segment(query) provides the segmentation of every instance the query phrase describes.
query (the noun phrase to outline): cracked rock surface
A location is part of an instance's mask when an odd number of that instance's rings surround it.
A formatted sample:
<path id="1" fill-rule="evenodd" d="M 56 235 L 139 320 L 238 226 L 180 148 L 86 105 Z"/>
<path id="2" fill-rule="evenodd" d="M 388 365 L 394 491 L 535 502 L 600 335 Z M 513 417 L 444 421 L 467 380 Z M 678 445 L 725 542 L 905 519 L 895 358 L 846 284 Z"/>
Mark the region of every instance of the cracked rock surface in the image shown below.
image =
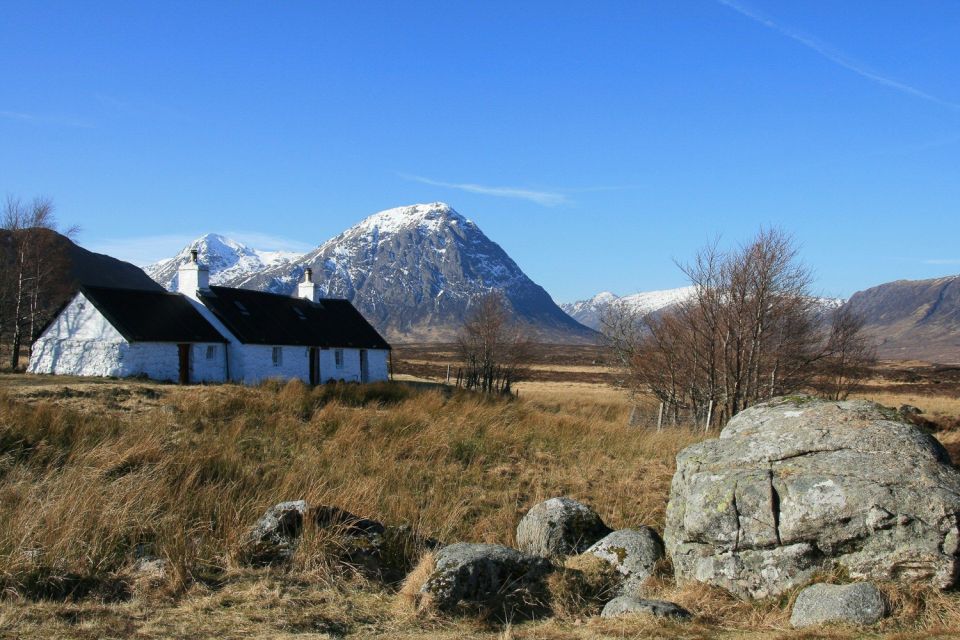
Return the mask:
<path id="1" fill-rule="evenodd" d="M 679 580 L 694 580 L 719 586 L 739 596 L 757 598 L 775 596 L 808 580 L 818 570 L 841 566 L 855 579 L 927 581 L 943 589 L 956 584 L 960 575 L 960 472 L 951 465 L 946 450 L 932 437 L 900 419 L 895 412 L 868 401 L 823 401 L 802 397 L 776 399 L 741 412 L 728 423 L 718 439 L 696 444 L 679 453 L 668 506 L 664 540 Z"/>

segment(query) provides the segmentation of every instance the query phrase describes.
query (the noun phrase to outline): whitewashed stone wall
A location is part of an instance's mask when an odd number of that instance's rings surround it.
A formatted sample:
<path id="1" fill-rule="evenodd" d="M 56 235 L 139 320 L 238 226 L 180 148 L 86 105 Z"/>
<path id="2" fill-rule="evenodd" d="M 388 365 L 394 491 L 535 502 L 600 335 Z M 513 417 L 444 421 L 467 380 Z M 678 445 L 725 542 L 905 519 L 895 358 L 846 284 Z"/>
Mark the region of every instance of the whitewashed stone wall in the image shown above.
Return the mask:
<path id="1" fill-rule="evenodd" d="M 32 373 L 104 377 L 129 377 L 143 375 L 156 380 L 179 380 L 179 354 L 177 345 L 169 343 L 129 343 L 123 337 L 82 293 L 78 293 L 61 314 L 34 344 L 28 369 Z M 191 346 L 191 382 L 221 382 L 225 380 L 223 354 L 224 344 L 197 344 Z M 205 359 L 208 345 L 217 351 L 218 357 L 212 360 Z"/>
<path id="2" fill-rule="evenodd" d="M 349 382 L 359 382 L 361 378 L 360 349 L 343 349 L 344 356 L 342 368 L 337 368 L 335 360 L 335 349 L 331 348 L 320 351 L 320 382 L 326 382 L 332 379 L 336 381 L 341 380 Z M 386 350 L 368 350 L 369 382 L 384 381 L 389 378 L 388 358 L 390 353 Z"/>
<path id="3" fill-rule="evenodd" d="M 279 346 L 282 351 L 280 366 L 274 366 L 272 358 L 273 347 L 261 345 L 239 345 L 234 351 L 240 369 L 234 370 L 231 363 L 231 372 L 235 379 L 241 380 L 246 384 L 255 384 L 271 378 L 284 379 L 292 379 L 297 378 L 309 382 L 309 369 L 308 348 L 300 346 Z"/>

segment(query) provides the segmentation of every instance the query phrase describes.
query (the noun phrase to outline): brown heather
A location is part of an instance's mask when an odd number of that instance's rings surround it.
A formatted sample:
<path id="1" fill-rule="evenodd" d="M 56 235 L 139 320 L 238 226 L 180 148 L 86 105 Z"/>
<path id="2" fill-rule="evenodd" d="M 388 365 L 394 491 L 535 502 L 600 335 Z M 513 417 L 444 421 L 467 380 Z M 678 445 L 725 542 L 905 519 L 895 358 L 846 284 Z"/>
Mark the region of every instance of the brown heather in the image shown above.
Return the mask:
<path id="1" fill-rule="evenodd" d="M 336 563 L 331 540 L 308 529 L 293 565 L 284 568 L 250 569 L 238 564 L 238 550 L 248 528 L 272 503 L 299 498 L 340 507 L 389 524 L 408 523 L 434 538 L 512 544 L 515 523 L 530 506 L 551 496 L 569 495 L 594 506 L 612 528 L 646 523 L 661 530 L 676 452 L 704 436 L 685 428 L 659 432 L 626 428 L 627 406 L 621 401 L 540 396 L 510 401 L 384 385 L 308 388 L 300 383 L 182 388 L 148 383 L 107 383 L 80 391 L 39 381 L 36 389 L 0 392 L 0 637 L 153 638 L 219 637 L 537 638 L 546 640 L 640 637 L 862 637 L 856 629 L 832 629 L 803 633 L 788 631 L 789 598 L 747 604 L 704 586 L 672 584 L 666 565 L 647 590 L 649 596 L 674 600 L 697 614 L 693 623 L 591 618 L 597 602 L 577 599 L 568 578 L 590 580 L 593 568 L 570 565 L 582 574 L 558 574 L 553 586 L 559 615 L 552 619 L 510 624 L 491 620 L 445 619 L 424 612 L 413 583 L 382 585 Z M 878 628 L 892 637 L 928 637 L 960 628 L 960 595 L 917 588 L 886 588 L 895 614 Z M 133 572 L 137 548 L 168 560 L 166 578 L 149 581 Z M 432 561 L 427 557 L 417 571 L 428 574 Z"/>

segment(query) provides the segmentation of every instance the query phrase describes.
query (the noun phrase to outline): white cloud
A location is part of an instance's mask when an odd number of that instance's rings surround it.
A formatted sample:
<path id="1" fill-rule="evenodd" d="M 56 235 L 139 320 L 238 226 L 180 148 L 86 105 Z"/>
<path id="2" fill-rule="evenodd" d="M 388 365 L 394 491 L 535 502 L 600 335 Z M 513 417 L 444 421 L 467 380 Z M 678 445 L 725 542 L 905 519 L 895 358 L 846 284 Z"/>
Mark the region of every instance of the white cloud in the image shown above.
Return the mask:
<path id="1" fill-rule="evenodd" d="M 899 91 L 906 94 L 954 109 L 960 109 L 960 104 L 939 98 L 905 83 L 887 77 L 871 69 L 867 65 L 855 60 L 833 47 L 807 34 L 779 24 L 773 20 L 759 13 L 747 8 L 734 0 L 716 0 L 721 4 L 758 23 L 767 28 L 777 32 L 801 44 L 834 63 L 872 81 Z"/>
<path id="2" fill-rule="evenodd" d="M 451 183 L 439 181 L 419 176 L 400 173 L 400 176 L 405 179 L 433 186 L 454 189 L 477 194 L 526 200 L 545 206 L 558 206 L 569 202 L 568 196 L 558 192 L 532 190 L 524 188 L 488 186 L 471 183 Z"/>

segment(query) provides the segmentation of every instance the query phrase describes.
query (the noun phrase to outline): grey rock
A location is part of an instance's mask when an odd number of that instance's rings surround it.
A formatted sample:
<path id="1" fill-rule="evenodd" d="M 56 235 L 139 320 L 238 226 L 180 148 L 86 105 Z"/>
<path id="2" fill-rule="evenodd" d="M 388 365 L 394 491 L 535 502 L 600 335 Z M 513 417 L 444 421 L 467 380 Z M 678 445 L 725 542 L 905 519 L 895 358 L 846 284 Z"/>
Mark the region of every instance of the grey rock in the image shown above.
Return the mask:
<path id="1" fill-rule="evenodd" d="M 589 507 L 575 500 L 563 496 L 547 500 L 532 507 L 519 523 L 516 532 L 517 547 L 523 552 L 544 557 L 552 557 L 579 554 L 612 531 L 605 525 L 598 514 Z"/>
<path id="2" fill-rule="evenodd" d="M 270 507 L 255 524 L 249 533 L 246 548 L 246 554 L 252 564 L 267 564 L 289 559 L 295 551 L 303 526 L 304 517 L 308 509 L 307 503 L 303 500 L 283 502 Z"/>
<path id="3" fill-rule="evenodd" d="M 305 522 L 311 522 L 317 527 L 348 538 L 365 538 L 370 544 L 352 545 L 359 550 L 367 551 L 381 539 L 386 529 L 381 523 L 360 517 L 336 507 L 322 505 L 311 507 L 303 499 L 279 503 L 269 508 L 251 529 L 244 547 L 244 557 L 249 563 L 257 565 L 273 564 L 290 559 L 297 548 Z"/>
<path id="4" fill-rule="evenodd" d="M 608 562 L 624 577 L 624 593 L 632 591 L 652 575 L 655 565 L 664 555 L 664 545 L 659 535 L 650 527 L 643 526 L 636 528 L 618 530 L 608 534 L 585 551 Z"/>
<path id="5" fill-rule="evenodd" d="M 436 552 L 436 567 L 434 573 L 419 590 L 430 597 L 439 610 L 452 610 L 461 602 L 488 607 L 498 608 L 504 605 L 514 608 L 542 601 L 544 585 L 542 580 L 553 568 L 546 559 L 528 555 L 507 547 L 493 544 L 455 543 Z"/>
<path id="6" fill-rule="evenodd" d="M 607 603 L 601 613 L 601 617 L 610 618 L 636 614 L 651 615 L 657 617 L 666 617 L 684 620 L 691 618 L 690 612 L 674 603 L 667 601 L 642 599 L 627 595 L 622 595 Z"/>
<path id="7" fill-rule="evenodd" d="M 867 401 L 827 402 L 802 397 L 775 399 L 742 412 L 729 422 L 719 439 L 696 444 L 679 453 L 667 511 L 665 542 L 679 581 L 693 580 L 720 586 L 741 597 L 759 598 L 777 595 L 808 580 L 816 571 L 841 566 L 855 579 L 927 581 L 943 589 L 954 585 L 960 575 L 960 473 L 949 464 L 949 455 L 935 439 L 899 419 L 896 412 Z"/>
<path id="8" fill-rule="evenodd" d="M 802 590 L 795 601 L 792 612 L 790 622 L 793 627 L 797 628 L 830 623 L 843 623 L 855 625 L 871 625 L 883 618 L 886 612 L 886 605 L 882 594 L 874 585 L 864 582 L 846 585 L 816 584 Z"/>

